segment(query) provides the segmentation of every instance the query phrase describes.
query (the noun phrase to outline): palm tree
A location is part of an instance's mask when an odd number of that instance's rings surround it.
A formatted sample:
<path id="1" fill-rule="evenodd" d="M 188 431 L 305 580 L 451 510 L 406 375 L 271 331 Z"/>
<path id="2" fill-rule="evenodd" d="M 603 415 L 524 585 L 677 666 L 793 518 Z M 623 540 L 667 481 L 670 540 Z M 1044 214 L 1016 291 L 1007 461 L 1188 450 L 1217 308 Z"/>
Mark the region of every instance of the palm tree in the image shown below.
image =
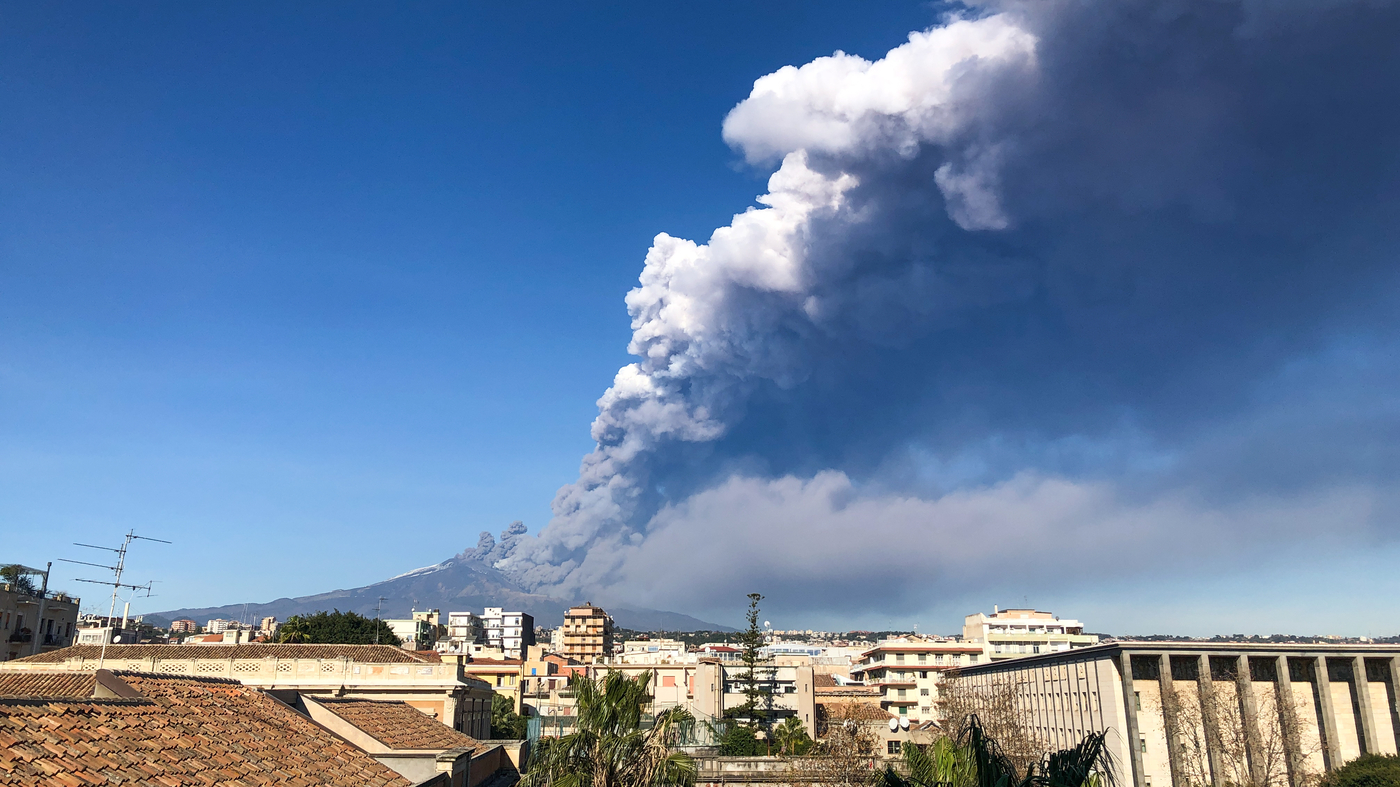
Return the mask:
<path id="1" fill-rule="evenodd" d="M 688 755 L 670 750 L 684 727 L 694 722 L 693 716 L 683 708 L 674 707 L 657 714 L 649 729 L 644 729 L 642 709 L 651 702 L 648 690 L 649 675 L 643 674 L 634 679 L 619 672 L 611 672 L 600 680 L 573 676 L 569 684 L 577 699 L 578 717 L 575 732 L 556 739 L 540 739 L 529 769 L 522 779 L 522 787 L 655 787 L 661 785 L 691 785 L 696 779 L 696 765 Z"/>
<path id="2" fill-rule="evenodd" d="M 900 777 L 888 765 L 882 778 L 883 787 L 973 787 L 977 782 L 977 771 L 969 748 L 959 745 L 949 738 L 942 737 L 926 748 L 906 743 L 901 749 L 903 762 L 908 772 L 907 777 Z"/>
<path id="3" fill-rule="evenodd" d="M 805 754 L 812 747 L 812 742 L 801 720 L 794 716 L 787 718 L 773 729 L 770 737 L 778 746 L 778 754 L 783 756 Z"/>
<path id="4" fill-rule="evenodd" d="M 1038 763 L 1032 763 L 1022 775 L 997 741 L 987 734 L 976 715 L 970 715 L 956 744 L 946 738 L 937 741 L 928 753 L 915 746 L 905 746 L 903 750 L 909 777 L 902 777 L 888 766 L 880 779 L 883 787 L 1098 787 L 1102 784 L 1114 785 L 1114 764 L 1105 744 L 1106 732 L 1090 733 L 1074 747 L 1048 754 Z"/>

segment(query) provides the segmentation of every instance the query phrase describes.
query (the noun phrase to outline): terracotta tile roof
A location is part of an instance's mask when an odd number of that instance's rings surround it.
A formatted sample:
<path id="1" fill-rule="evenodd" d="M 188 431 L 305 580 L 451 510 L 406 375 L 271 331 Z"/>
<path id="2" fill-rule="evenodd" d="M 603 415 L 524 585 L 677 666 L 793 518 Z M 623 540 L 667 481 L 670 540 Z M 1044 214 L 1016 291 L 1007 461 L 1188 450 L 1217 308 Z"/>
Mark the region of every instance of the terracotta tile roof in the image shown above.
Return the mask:
<path id="1" fill-rule="evenodd" d="M 210 660 L 280 658 L 332 659 L 346 657 L 361 663 L 427 663 L 429 658 L 393 646 L 356 645 L 282 644 L 251 643 L 236 645 L 201 644 L 167 645 L 108 645 L 106 653 L 107 660 L 162 658 L 194 658 Z M 15 660 L 24 663 L 61 663 L 73 658 L 98 659 L 101 648 L 96 645 L 76 645 Z"/>
<path id="2" fill-rule="evenodd" d="M 0 671 L 0 697 L 66 698 L 89 698 L 93 696 L 96 683 L 94 675 L 89 673 L 23 671 Z"/>
<path id="3" fill-rule="evenodd" d="M 318 703 L 359 729 L 392 749 L 413 749 L 442 750 L 456 748 L 479 748 L 478 741 L 453 729 L 403 702 L 311 697 L 312 701 Z"/>
<path id="4" fill-rule="evenodd" d="M 75 787 L 93 785 L 164 785 L 168 787 L 199 785 L 241 787 L 256 785 L 323 785 L 330 787 L 408 787 L 407 781 L 366 754 L 264 694 L 229 680 L 116 673 L 124 682 L 140 691 L 144 698 L 114 700 L 98 699 L 0 699 L 0 784 Z"/>

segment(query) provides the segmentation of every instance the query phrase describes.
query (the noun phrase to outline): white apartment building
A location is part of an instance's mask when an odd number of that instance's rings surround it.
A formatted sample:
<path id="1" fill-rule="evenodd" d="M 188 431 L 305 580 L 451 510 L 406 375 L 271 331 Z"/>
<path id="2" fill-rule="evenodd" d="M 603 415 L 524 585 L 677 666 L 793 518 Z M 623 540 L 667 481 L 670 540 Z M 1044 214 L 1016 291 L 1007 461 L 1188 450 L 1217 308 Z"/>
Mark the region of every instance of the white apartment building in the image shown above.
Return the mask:
<path id="1" fill-rule="evenodd" d="M 486 607 L 482 619 L 487 646 L 501 649 L 507 659 L 521 659 L 529 646 L 535 644 L 534 621 L 531 615 L 521 612 L 508 612 L 499 607 Z"/>
<path id="2" fill-rule="evenodd" d="M 939 685 L 945 671 L 986 662 L 980 645 L 969 643 L 896 638 L 881 643 L 863 654 L 851 668 L 851 677 L 881 691 L 880 707 L 890 713 L 914 722 L 938 720 Z"/>
<path id="3" fill-rule="evenodd" d="M 214 619 L 207 621 L 205 629 L 208 634 L 221 634 L 229 629 L 238 625 L 236 621 L 220 619 Z"/>
<path id="4" fill-rule="evenodd" d="M 1065 652 L 1074 648 L 1089 647 L 1098 643 L 1098 636 L 1083 634 L 1083 624 L 1076 620 L 1061 620 L 1051 613 L 1029 609 L 1016 609 L 1000 610 L 995 606 L 991 616 L 980 613 L 966 616 L 963 631 L 963 640 L 979 644 L 988 660 L 995 661 L 1045 653 Z"/>

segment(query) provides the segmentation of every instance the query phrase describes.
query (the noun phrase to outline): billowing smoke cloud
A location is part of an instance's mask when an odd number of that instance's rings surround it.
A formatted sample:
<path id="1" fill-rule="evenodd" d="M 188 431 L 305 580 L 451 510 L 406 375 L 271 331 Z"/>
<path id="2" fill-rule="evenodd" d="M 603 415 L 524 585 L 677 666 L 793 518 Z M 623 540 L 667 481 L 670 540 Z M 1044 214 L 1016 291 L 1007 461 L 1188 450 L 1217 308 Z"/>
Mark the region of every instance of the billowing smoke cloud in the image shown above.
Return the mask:
<path id="1" fill-rule="evenodd" d="M 925 579 L 897 598 L 882 590 L 879 604 L 914 604 L 917 593 L 968 578 L 977 561 L 1073 558 L 1091 566 L 1127 548 L 1151 549 L 1162 564 L 1191 563 L 1183 538 L 1242 544 L 1306 538 L 1326 529 L 1374 540 L 1395 537 L 1393 483 L 1397 462 L 1396 264 L 1400 218 L 1400 9 L 1385 2 L 1007 2 L 970 5 L 873 62 L 841 52 L 764 76 L 724 120 L 723 137 L 755 167 L 777 163 L 766 194 L 703 244 L 658 234 L 628 302 L 634 356 L 604 395 L 578 481 L 560 490 L 544 531 L 487 548 L 500 566 L 531 586 L 562 593 L 645 593 L 656 602 L 708 604 L 683 580 L 702 575 L 716 588 L 765 564 L 780 605 L 869 604 L 869 577 L 887 570 Z"/>

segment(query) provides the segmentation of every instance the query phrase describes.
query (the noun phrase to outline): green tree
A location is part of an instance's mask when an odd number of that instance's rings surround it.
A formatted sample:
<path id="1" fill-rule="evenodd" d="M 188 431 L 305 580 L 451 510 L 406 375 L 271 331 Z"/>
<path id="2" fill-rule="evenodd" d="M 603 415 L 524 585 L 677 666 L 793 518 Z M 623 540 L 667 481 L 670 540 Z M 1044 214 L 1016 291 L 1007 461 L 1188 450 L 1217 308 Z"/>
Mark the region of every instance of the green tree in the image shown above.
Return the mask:
<path id="1" fill-rule="evenodd" d="M 648 729 L 643 728 L 643 708 L 650 703 L 647 673 L 633 679 L 620 672 L 611 672 L 599 680 L 573 676 L 569 684 L 577 699 L 578 715 L 575 732 L 559 738 L 543 738 L 538 742 L 530 767 L 522 779 L 522 787 L 652 787 L 694 784 L 697 773 L 693 759 L 684 753 L 671 751 L 684 727 L 694 723 L 693 716 L 682 707 L 672 707 L 657 715 Z"/>
<path id="2" fill-rule="evenodd" d="M 892 768 L 887 767 L 881 780 L 884 787 L 948 787 L 972 787 L 977 784 L 977 770 L 969 749 L 943 736 L 927 747 L 907 744 L 901 747 L 901 756 L 907 772 L 907 777 L 899 777 Z"/>
<path id="3" fill-rule="evenodd" d="M 14 591 L 26 595 L 33 595 L 37 593 L 37 589 L 28 570 L 24 566 L 17 564 L 0 565 L 0 581 L 11 586 Z"/>
<path id="4" fill-rule="evenodd" d="M 398 646 L 402 642 L 382 620 L 370 619 L 353 612 L 342 612 L 336 610 L 332 612 L 321 611 L 308 615 L 296 615 L 289 618 L 278 630 L 277 641 L 284 643 L 323 644 L 375 644 L 377 631 L 378 644 Z"/>
<path id="5" fill-rule="evenodd" d="M 758 593 L 752 593 L 747 595 L 750 603 L 747 615 L 748 627 L 739 639 L 742 649 L 741 659 L 744 669 L 736 677 L 742 685 L 745 702 L 732 711 L 732 716 L 743 720 L 750 729 L 756 730 L 765 720 L 759 706 L 765 701 L 765 689 L 760 684 L 759 666 L 762 659 L 763 635 L 758 625 L 759 611 L 759 603 L 764 597 Z"/>
<path id="6" fill-rule="evenodd" d="M 719 738 L 719 752 L 721 756 L 734 757 L 743 757 L 760 756 L 766 754 L 766 746 L 758 740 L 756 734 L 752 728 L 729 721 L 723 733 Z"/>
<path id="7" fill-rule="evenodd" d="M 1400 756 L 1369 754 L 1361 757 L 1346 764 L 1329 774 L 1321 780 L 1319 787 L 1400 787 Z"/>
<path id="8" fill-rule="evenodd" d="M 502 694 L 493 692 L 491 715 L 491 735 L 493 739 L 506 740 L 520 740 L 526 737 L 528 723 L 527 719 L 515 712 L 513 700 Z"/>

